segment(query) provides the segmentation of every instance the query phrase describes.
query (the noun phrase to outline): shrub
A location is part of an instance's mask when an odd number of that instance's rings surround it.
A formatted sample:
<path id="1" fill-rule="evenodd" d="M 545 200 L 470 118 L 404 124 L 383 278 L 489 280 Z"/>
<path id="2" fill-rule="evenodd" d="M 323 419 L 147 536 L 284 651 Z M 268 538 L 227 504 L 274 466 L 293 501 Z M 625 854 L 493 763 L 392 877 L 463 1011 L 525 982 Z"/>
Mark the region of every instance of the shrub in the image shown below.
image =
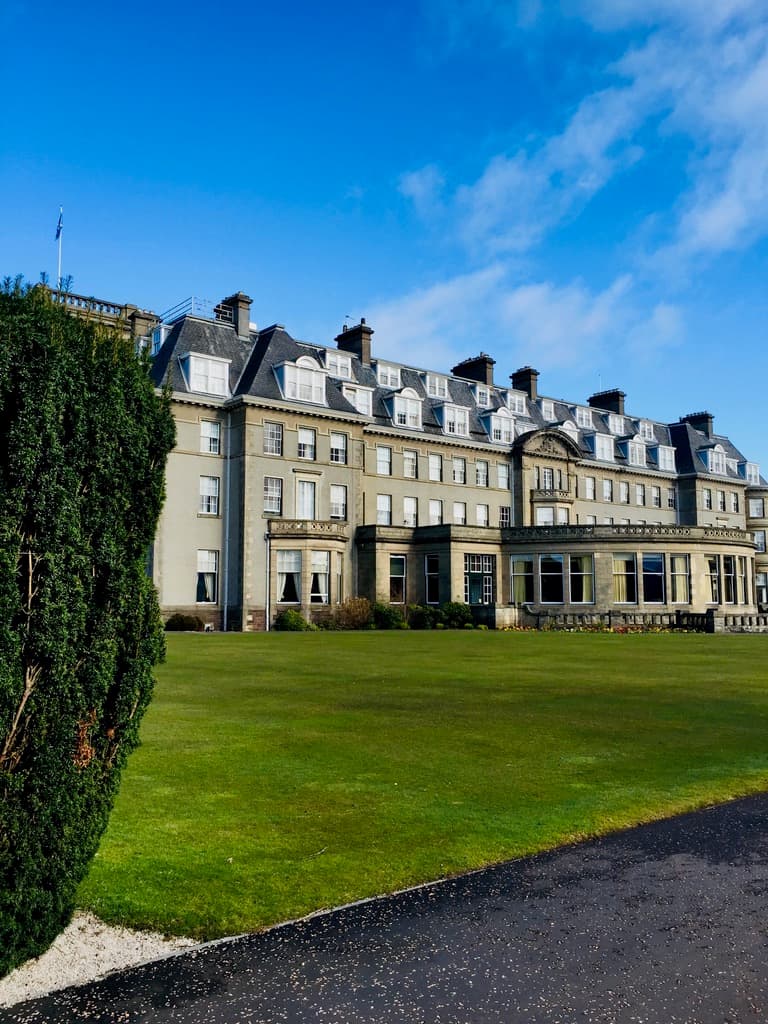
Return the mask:
<path id="1" fill-rule="evenodd" d="M 300 612 L 294 609 L 286 609 L 277 615 L 274 621 L 273 628 L 277 631 L 289 631 L 298 632 L 309 631 L 310 627 L 309 623 L 303 617 Z"/>
<path id="2" fill-rule="evenodd" d="M 471 610 L 469 605 L 459 602 L 447 602 L 441 606 L 441 610 L 445 624 L 449 628 L 459 629 L 464 627 L 468 624 L 473 625 L 473 619 Z"/>
<path id="3" fill-rule="evenodd" d="M 168 618 L 165 624 L 165 631 L 204 631 L 204 621 L 198 616 L 193 614 L 175 613 Z"/>
<path id="4" fill-rule="evenodd" d="M 415 630 L 426 630 L 438 628 L 440 624 L 444 629 L 443 615 L 442 611 L 437 607 L 433 606 L 411 605 L 408 609 L 408 622 L 411 628 Z"/>
<path id="5" fill-rule="evenodd" d="M 402 612 L 397 606 L 393 606 L 383 602 L 376 602 L 373 606 L 373 622 L 377 629 L 385 630 L 402 628 L 404 621 Z"/>
<path id="6" fill-rule="evenodd" d="M 164 636 L 154 588 L 146 573 L 146 559 L 162 504 L 165 461 L 175 436 L 168 395 L 157 396 L 149 378 L 147 362 L 122 335 L 76 317 L 51 300 L 46 290 L 7 280 L 0 287 L 0 693 L 0 975 L 47 948 L 70 919 L 77 890 L 102 837 L 128 755 L 138 742 L 138 727 L 153 690 L 152 667 L 164 653 Z"/>
<path id="7" fill-rule="evenodd" d="M 346 600 L 340 605 L 334 617 L 338 628 L 345 630 L 357 630 L 369 627 L 372 622 L 372 606 L 370 601 L 363 597 L 354 597 Z"/>

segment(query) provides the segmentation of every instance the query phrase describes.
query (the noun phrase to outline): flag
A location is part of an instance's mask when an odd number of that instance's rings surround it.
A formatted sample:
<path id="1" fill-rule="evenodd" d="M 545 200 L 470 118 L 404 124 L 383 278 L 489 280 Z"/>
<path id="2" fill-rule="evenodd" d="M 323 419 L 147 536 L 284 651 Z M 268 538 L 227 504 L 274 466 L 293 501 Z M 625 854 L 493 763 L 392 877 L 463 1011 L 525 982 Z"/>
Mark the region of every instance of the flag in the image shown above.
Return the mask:
<path id="1" fill-rule="evenodd" d="M 63 229 L 63 209 L 60 212 L 56 229 L 55 240 L 59 239 Z"/>

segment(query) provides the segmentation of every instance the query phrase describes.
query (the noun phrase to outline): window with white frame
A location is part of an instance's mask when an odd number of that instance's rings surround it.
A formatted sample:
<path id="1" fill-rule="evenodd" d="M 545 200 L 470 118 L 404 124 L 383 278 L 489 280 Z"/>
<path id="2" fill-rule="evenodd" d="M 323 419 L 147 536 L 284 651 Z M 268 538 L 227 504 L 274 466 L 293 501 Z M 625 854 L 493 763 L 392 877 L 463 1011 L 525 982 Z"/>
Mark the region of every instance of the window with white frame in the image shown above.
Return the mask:
<path id="1" fill-rule="evenodd" d="M 631 553 L 613 553 L 613 602 L 621 604 L 637 604 L 637 571 L 635 555 Z"/>
<path id="2" fill-rule="evenodd" d="M 433 482 L 442 482 L 442 457 L 440 454 L 430 453 L 428 457 L 428 470 L 429 480 Z"/>
<path id="3" fill-rule="evenodd" d="M 405 478 L 414 479 L 418 479 L 418 452 L 414 450 L 403 449 L 403 474 Z"/>
<path id="4" fill-rule="evenodd" d="M 218 516 L 219 512 L 219 494 L 220 478 L 213 476 L 201 476 L 199 483 L 200 496 L 199 507 L 199 512 L 202 515 L 213 516 Z"/>
<path id="5" fill-rule="evenodd" d="M 347 488 L 345 485 L 333 484 L 330 487 L 330 510 L 330 519 L 346 521 L 347 517 Z"/>
<path id="6" fill-rule="evenodd" d="M 601 434 L 594 435 L 595 452 L 595 456 L 598 460 L 605 461 L 614 461 L 614 454 L 615 454 L 613 437 Z"/>
<path id="7" fill-rule="evenodd" d="M 676 499 L 676 491 L 674 487 L 670 487 L 672 488 L 667 488 L 667 509 L 675 509 L 677 504 Z"/>
<path id="8" fill-rule="evenodd" d="M 553 506 L 537 506 L 536 508 L 535 525 L 549 527 L 554 526 L 555 520 L 555 511 Z"/>
<path id="9" fill-rule="evenodd" d="M 310 603 L 329 604 L 330 552 L 326 551 L 311 551 Z"/>
<path id="10" fill-rule="evenodd" d="M 315 520 L 316 516 L 316 486 L 315 481 L 300 479 L 297 482 L 297 502 L 296 500 L 297 513 L 296 518 L 300 520 Z"/>
<path id="11" fill-rule="evenodd" d="M 507 407 L 513 415 L 518 415 L 527 416 L 527 397 L 525 393 L 510 390 L 507 394 Z"/>
<path id="12" fill-rule="evenodd" d="M 737 513 L 740 511 L 739 504 L 739 496 L 737 492 L 730 492 L 730 509 L 731 513 Z"/>
<path id="13" fill-rule="evenodd" d="M 539 559 L 539 577 L 541 603 L 564 603 L 564 556 L 560 554 L 540 554 Z"/>
<path id="14" fill-rule="evenodd" d="M 665 589 L 665 557 L 662 553 L 642 553 L 643 599 L 645 603 L 664 604 L 666 600 Z"/>
<path id="15" fill-rule="evenodd" d="M 612 434 L 620 436 L 626 433 L 625 417 L 621 415 L 612 413 L 607 417 L 608 428 Z"/>
<path id="16" fill-rule="evenodd" d="M 514 440 L 514 420 L 510 415 L 505 415 L 505 410 L 488 417 L 490 427 L 489 434 L 491 440 L 498 443 L 511 444 Z"/>
<path id="17" fill-rule="evenodd" d="M 736 575 L 736 557 L 732 555 L 722 555 L 722 581 L 723 603 L 730 604 L 735 604 L 737 600 Z"/>
<path id="18" fill-rule="evenodd" d="M 282 603 L 290 603 L 295 604 L 300 603 L 301 591 L 302 554 L 300 550 L 278 550 L 276 554 L 277 574 L 277 602 Z"/>
<path id="19" fill-rule="evenodd" d="M 404 604 L 406 597 L 406 556 L 402 555 L 390 555 L 390 591 L 389 600 L 391 604 Z"/>
<path id="20" fill-rule="evenodd" d="M 407 427 L 413 429 L 420 429 L 422 425 L 422 401 L 412 389 L 406 389 L 393 397 L 393 421 L 395 425 Z"/>
<path id="21" fill-rule="evenodd" d="M 554 402 L 549 399 L 541 399 L 541 409 L 542 417 L 547 421 L 553 421 L 555 417 L 554 406 Z"/>
<path id="22" fill-rule="evenodd" d="M 466 459 L 462 457 L 453 457 L 452 461 L 453 471 L 453 482 L 459 484 L 466 484 Z"/>
<path id="23" fill-rule="evenodd" d="M 602 484 L 603 501 L 608 502 L 613 502 L 614 487 L 612 479 L 603 479 Z"/>
<path id="24" fill-rule="evenodd" d="M 593 558 L 592 554 L 582 555 L 570 554 L 569 559 L 569 576 L 570 602 L 578 604 L 594 604 L 594 569 Z"/>
<path id="25" fill-rule="evenodd" d="M 658 469 L 667 472 L 675 472 L 675 451 L 674 447 L 668 446 L 662 446 L 660 445 L 656 447 L 656 454 Z"/>
<path id="26" fill-rule="evenodd" d="M 722 475 L 726 474 L 726 461 L 724 452 L 718 445 L 707 452 L 707 469 L 712 473 Z"/>
<path id="27" fill-rule="evenodd" d="M 753 532 L 754 541 L 756 546 L 756 551 L 763 554 L 766 550 L 766 530 L 757 530 Z"/>
<path id="28" fill-rule="evenodd" d="M 440 580 L 439 557 L 437 554 L 430 554 L 425 556 L 425 600 L 428 605 L 435 605 L 440 603 Z"/>
<path id="29" fill-rule="evenodd" d="M 575 412 L 575 417 L 578 427 L 584 429 L 591 429 L 593 426 L 592 411 L 589 409 L 581 407 L 576 407 Z"/>
<path id="30" fill-rule="evenodd" d="M 476 460 L 476 485 L 479 487 L 489 487 L 489 463 L 485 460 Z"/>
<path id="31" fill-rule="evenodd" d="M 566 507 L 557 507 L 557 525 L 569 525 L 569 509 Z"/>
<path id="32" fill-rule="evenodd" d="M 339 352 L 327 351 L 325 361 L 326 368 L 330 376 L 343 379 L 350 379 L 352 375 L 351 362 L 351 355 Z"/>
<path id="33" fill-rule="evenodd" d="M 400 368 L 389 364 L 377 362 L 377 381 L 380 386 L 388 388 L 396 389 L 401 386 L 401 379 Z"/>
<path id="34" fill-rule="evenodd" d="M 719 557 L 716 555 L 712 556 L 707 556 L 706 560 L 707 566 L 707 573 L 709 580 L 709 589 L 708 602 L 716 604 L 720 604 L 720 582 Z"/>
<path id="35" fill-rule="evenodd" d="M 490 390 L 487 386 L 479 384 L 475 386 L 474 392 L 477 405 L 482 408 L 486 408 L 490 406 L 491 400 L 491 394 Z"/>
<path id="36" fill-rule="evenodd" d="M 628 482 L 620 481 L 619 484 L 619 503 L 630 503 L 630 490 Z"/>
<path id="37" fill-rule="evenodd" d="M 511 468 L 509 464 L 503 463 L 498 463 L 497 466 L 498 488 L 505 490 L 510 490 L 511 482 Z"/>
<path id="38" fill-rule="evenodd" d="M 726 497 L 725 492 L 721 490 L 717 490 L 716 494 L 717 500 L 717 510 L 721 512 L 726 512 Z"/>
<path id="39" fill-rule="evenodd" d="M 640 507 L 644 507 L 646 502 L 646 488 L 644 484 L 635 484 L 635 503 Z"/>
<path id="40" fill-rule="evenodd" d="M 661 497 L 661 488 L 657 485 L 653 485 L 651 488 L 651 504 L 653 508 L 662 508 Z"/>
<path id="41" fill-rule="evenodd" d="M 376 462 L 378 475 L 391 475 L 392 471 L 392 447 L 379 445 L 376 448 Z"/>
<path id="42" fill-rule="evenodd" d="M 464 577 L 465 603 L 472 605 L 491 604 L 495 601 L 496 555 L 464 554 Z"/>
<path id="43" fill-rule="evenodd" d="M 453 523 L 456 525 L 466 525 L 467 521 L 467 506 L 465 502 L 459 502 L 457 501 L 453 503 Z"/>
<path id="44" fill-rule="evenodd" d="M 280 456 L 283 454 L 283 427 L 281 423 L 271 422 L 264 422 L 263 450 L 265 454 Z"/>
<path id="45" fill-rule="evenodd" d="M 222 397 L 227 397 L 229 393 L 229 361 L 212 357 L 190 354 L 186 359 L 189 387 L 191 391 Z"/>
<path id="46" fill-rule="evenodd" d="M 443 520 L 443 502 L 439 499 L 429 499 L 429 525 L 440 525 Z"/>
<path id="47" fill-rule="evenodd" d="M 347 451 L 348 439 L 346 434 L 332 431 L 330 434 L 330 459 L 331 463 L 342 464 L 347 464 Z"/>
<path id="48" fill-rule="evenodd" d="M 367 388 L 345 385 L 342 388 L 343 397 L 360 413 L 367 416 L 371 416 L 372 412 L 372 390 Z"/>
<path id="49" fill-rule="evenodd" d="M 511 595 L 511 601 L 515 604 L 531 603 L 534 599 L 534 582 L 533 555 L 515 555 L 510 557 Z"/>
<path id="50" fill-rule="evenodd" d="M 511 527 L 511 506 L 499 506 L 499 528 L 507 528 Z"/>
<path id="51" fill-rule="evenodd" d="M 469 424 L 468 409 L 461 407 L 450 405 L 444 405 L 442 408 L 443 422 L 443 429 L 446 434 L 461 436 L 468 436 L 469 432 Z"/>
<path id="52" fill-rule="evenodd" d="M 670 571 L 671 601 L 677 604 L 688 604 L 690 600 L 690 579 L 689 556 L 685 554 L 671 554 L 670 559 Z"/>
<path id="53" fill-rule="evenodd" d="M 264 512 L 273 515 L 282 515 L 282 498 L 283 480 L 276 477 L 264 476 Z"/>
<path id="54" fill-rule="evenodd" d="M 476 504 L 476 523 L 478 527 L 489 527 L 489 506 L 486 504 Z"/>
<path id="55" fill-rule="evenodd" d="M 203 453 L 219 455 L 221 450 L 221 423 L 214 421 L 202 420 L 200 424 L 200 451 Z"/>
<path id="56" fill-rule="evenodd" d="M 748 577 L 748 562 L 746 557 L 742 556 L 738 556 L 738 603 L 745 604 L 751 603 L 749 596 L 747 587 Z"/>
<path id="57" fill-rule="evenodd" d="M 218 564 L 219 552 L 215 550 L 197 550 L 197 559 L 196 603 L 216 603 L 218 598 Z"/>
<path id="58" fill-rule="evenodd" d="M 704 488 L 702 494 L 703 509 L 707 510 L 712 510 L 713 508 L 712 490 L 709 488 Z"/>
<path id="59" fill-rule="evenodd" d="M 378 525 L 391 525 L 392 519 L 392 499 L 390 494 L 377 494 L 377 516 L 376 520 Z"/>
<path id="60" fill-rule="evenodd" d="M 749 514 L 749 518 L 754 519 L 762 519 L 765 515 L 765 506 L 763 498 L 750 498 L 748 504 Z"/>
<path id="61" fill-rule="evenodd" d="M 646 466 L 646 448 L 644 443 L 640 442 L 629 442 L 627 445 L 627 453 L 628 461 L 631 465 L 642 466 Z"/>
<path id="62" fill-rule="evenodd" d="M 542 490 L 550 492 L 555 489 L 555 470 L 551 467 L 541 467 L 538 473 L 539 477 L 540 487 Z"/>
<path id="63" fill-rule="evenodd" d="M 655 434 L 653 425 L 650 421 L 641 420 L 639 423 L 639 433 L 641 438 L 646 441 L 651 441 L 655 440 Z"/>
<path id="64" fill-rule="evenodd" d="M 335 574 L 336 578 L 335 599 L 335 604 L 341 604 L 344 600 L 343 571 L 343 556 L 341 552 L 335 552 Z"/>
<path id="65" fill-rule="evenodd" d="M 404 525 L 408 527 L 416 527 L 418 524 L 418 501 L 416 497 L 410 496 L 403 497 L 403 515 Z"/>
<path id="66" fill-rule="evenodd" d="M 591 476 L 584 477 L 585 500 L 595 500 L 596 496 L 596 479 Z"/>
<path id="67" fill-rule="evenodd" d="M 751 462 L 740 463 L 740 468 L 742 475 L 750 485 L 760 486 L 760 474 L 759 465 Z"/>
<path id="68" fill-rule="evenodd" d="M 426 389 L 427 393 L 430 397 L 443 398 L 447 398 L 449 395 L 447 378 L 439 375 L 428 373 L 426 376 Z"/>
<path id="69" fill-rule="evenodd" d="M 768 573 L 764 572 L 755 573 L 756 597 L 757 602 L 761 609 L 765 608 L 768 604 Z"/>
<path id="70" fill-rule="evenodd" d="M 316 456 L 316 431 L 311 428 L 299 428 L 298 433 L 297 452 L 298 458 L 308 460 L 315 460 Z"/>
<path id="71" fill-rule="evenodd" d="M 325 374 L 312 357 L 302 356 L 294 363 L 283 363 L 275 369 L 284 395 L 287 399 L 322 405 L 326 405 L 325 380 Z"/>

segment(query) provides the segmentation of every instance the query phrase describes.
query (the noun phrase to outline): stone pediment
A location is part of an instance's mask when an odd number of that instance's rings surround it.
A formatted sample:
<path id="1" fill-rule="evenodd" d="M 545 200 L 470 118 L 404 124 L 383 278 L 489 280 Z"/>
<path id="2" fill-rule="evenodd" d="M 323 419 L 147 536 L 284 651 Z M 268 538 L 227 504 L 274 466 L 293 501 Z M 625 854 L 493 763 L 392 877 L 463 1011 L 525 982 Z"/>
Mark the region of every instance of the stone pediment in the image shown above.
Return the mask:
<path id="1" fill-rule="evenodd" d="M 568 459 L 578 455 L 575 445 L 566 435 L 556 434 L 550 430 L 543 432 L 537 432 L 525 438 L 524 448 L 525 454 Z"/>

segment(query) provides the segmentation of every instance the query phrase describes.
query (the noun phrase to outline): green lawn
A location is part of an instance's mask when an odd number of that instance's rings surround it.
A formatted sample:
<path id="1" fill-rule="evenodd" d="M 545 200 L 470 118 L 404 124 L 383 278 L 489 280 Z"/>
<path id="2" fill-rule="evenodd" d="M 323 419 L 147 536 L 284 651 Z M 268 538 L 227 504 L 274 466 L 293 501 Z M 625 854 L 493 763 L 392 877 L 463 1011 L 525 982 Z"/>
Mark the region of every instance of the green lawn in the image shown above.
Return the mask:
<path id="1" fill-rule="evenodd" d="M 155 698 L 142 727 L 143 746 L 131 758 L 106 838 L 80 894 L 80 904 L 107 920 L 206 938 L 248 931 L 310 912 L 768 787 L 768 638 L 758 636 L 642 635 L 465 632 L 353 634 L 169 635 L 168 663 L 160 667 Z"/>

